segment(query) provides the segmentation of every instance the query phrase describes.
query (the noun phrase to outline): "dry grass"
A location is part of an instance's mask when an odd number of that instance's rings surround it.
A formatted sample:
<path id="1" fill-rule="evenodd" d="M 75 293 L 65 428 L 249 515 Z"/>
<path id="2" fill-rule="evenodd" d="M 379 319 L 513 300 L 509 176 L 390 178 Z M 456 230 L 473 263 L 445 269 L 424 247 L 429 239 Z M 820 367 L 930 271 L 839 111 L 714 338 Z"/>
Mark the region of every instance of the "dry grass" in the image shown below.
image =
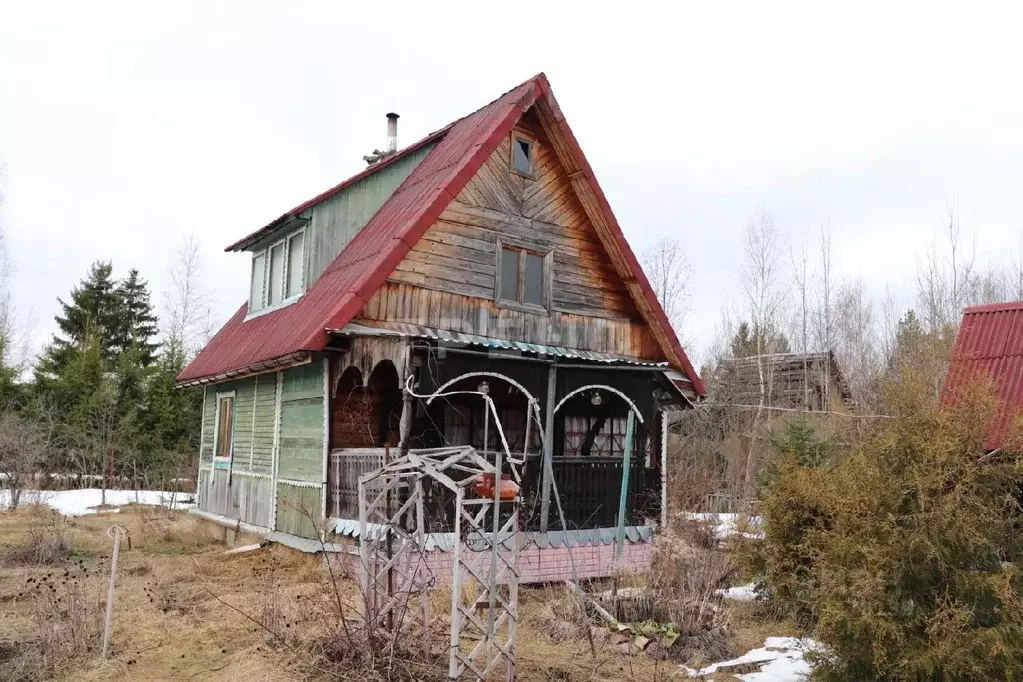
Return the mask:
<path id="1" fill-rule="evenodd" d="M 129 530 L 131 542 L 121 546 L 110 660 L 102 661 L 93 647 L 96 629 L 83 630 L 82 645 L 50 644 L 60 650 L 43 676 L 47 679 L 92 681 L 125 679 L 263 680 L 357 679 L 361 682 L 390 679 L 444 679 L 450 590 L 436 589 L 431 594 L 431 629 L 428 638 L 417 632 L 418 662 L 403 664 L 366 658 L 360 634 L 352 641 L 338 612 L 348 615 L 354 628 L 362 605 L 357 583 L 346 575 L 332 582 L 321 558 L 273 545 L 242 554 L 225 555 L 219 530 L 185 513 L 142 507 L 66 520 L 39 506 L 0 514 L 0 556 L 36 557 L 7 564 L 0 572 L 0 672 L 0 680 L 36 680 L 31 674 L 13 675 L 13 662 L 38 649 L 40 617 L 53 612 L 53 607 L 25 587 L 30 577 L 39 580 L 49 572 L 63 576 L 64 566 L 81 572 L 82 603 L 92 604 L 79 622 L 101 623 L 111 545 L 105 530 L 116 522 Z M 627 656 L 605 645 L 591 650 L 587 637 L 550 638 L 540 626 L 552 603 L 579 609 L 565 589 L 531 588 L 521 590 L 517 679 L 527 682 L 679 679 L 675 663 L 644 656 Z M 760 626 L 763 615 L 752 612 L 731 619 L 738 646 L 760 646 L 766 634 L 786 634 L 775 624 Z M 60 552 L 41 551 L 50 532 L 63 538 Z M 644 576 L 627 576 L 620 581 L 620 586 L 645 584 Z M 41 553 L 23 552 L 28 545 Z"/>

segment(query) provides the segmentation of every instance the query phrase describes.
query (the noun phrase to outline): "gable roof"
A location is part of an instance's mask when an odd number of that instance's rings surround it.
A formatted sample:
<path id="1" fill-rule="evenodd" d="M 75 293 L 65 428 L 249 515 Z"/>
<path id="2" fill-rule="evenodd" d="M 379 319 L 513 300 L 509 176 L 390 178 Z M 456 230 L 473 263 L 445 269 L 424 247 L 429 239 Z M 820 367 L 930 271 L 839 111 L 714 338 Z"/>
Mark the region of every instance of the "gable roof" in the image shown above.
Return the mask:
<path id="1" fill-rule="evenodd" d="M 1023 301 L 969 307 L 965 309 L 950 361 L 941 396 L 941 404 L 946 407 L 954 400 L 957 392 L 970 380 L 984 375 L 994 381 L 996 394 L 999 404 L 997 415 L 990 427 L 987 445 L 988 450 L 1000 447 L 1014 420 L 1023 408 Z"/>
<path id="2" fill-rule="evenodd" d="M 267 367 L 300 354 L 322 350 L 329 340 L 328 329 L 339 329 L 353 319 L 435 220 L 485 162 L 523 114 L 535 105 L 580 199 L 614 265 L 670 363 L 686 372 L 698 394 L 705 394 L 702 382 L 690 363 L 633 252 L 629 246 L 591 169 L 557 104 L 545 75 L 540 73 L 479 110 L 428 136 L 423 140 L 281 216 L 263 228 L 227 248 L 238 249 L 270 233 L 302 211 L 413 150 L 435 141 L 436 145 L 296 303 L 246 320 L 247 304 L 243 305 L 177 378 L 180 384 L 217 380 L 254 367 Z"/>

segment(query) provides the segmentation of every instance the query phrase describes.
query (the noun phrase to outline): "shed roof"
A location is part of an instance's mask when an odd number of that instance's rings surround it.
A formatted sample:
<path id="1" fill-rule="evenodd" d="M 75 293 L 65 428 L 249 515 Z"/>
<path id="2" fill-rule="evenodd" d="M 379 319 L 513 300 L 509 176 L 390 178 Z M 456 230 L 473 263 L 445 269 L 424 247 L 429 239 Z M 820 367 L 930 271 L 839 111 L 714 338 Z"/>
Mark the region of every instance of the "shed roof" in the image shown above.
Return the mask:
<path id="1" fill-rule="evenodd" d="M 340 329 L 353 319 L 434 221 L 484 163 L 523 114 L 536 103 L 542 106 L 560 138 L 563 152 L 574 167 L 573 184 L 606 229 L 598 234 L 671 364 L 689 375 L 698 394 L 705 391 L 619 226 L 588 163 L 557 104 L 545 75 L 540 73 L 475 112 L 428 136 L 423 140 L 290 211 L 264 227 L 228 247 L 234 250 L 266 235 L 297 214 L 417 148 L 432 142 L 437 144 L 296 303 L 248 319 L 245 303 L 181 373 L 177 380 L 183 384 L 217 380 L 221 376 L 301 352 L 321 351 L 329 341 L 328 329 Z"/>
<path id="2" fill-rule="evenodd" d="M 989 429 L 987 447 L 993 449 L 1000 447 L 1017 415 L 1023 410 L 1023 301 L 969 307 L 965 309 L 942 392 L 941 403 L 945 407 L 954 400 L 957 392 L 970 380 L 977 377 L 987 377 L 993 380 L 999 405 L 997 414 Z"/>

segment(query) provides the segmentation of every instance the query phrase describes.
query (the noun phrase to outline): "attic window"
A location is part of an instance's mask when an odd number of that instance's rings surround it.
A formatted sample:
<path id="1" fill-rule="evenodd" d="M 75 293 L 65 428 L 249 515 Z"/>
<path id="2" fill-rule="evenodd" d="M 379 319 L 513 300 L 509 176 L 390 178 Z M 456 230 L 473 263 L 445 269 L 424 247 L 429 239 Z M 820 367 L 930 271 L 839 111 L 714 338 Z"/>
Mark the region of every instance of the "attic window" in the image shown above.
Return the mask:
<path id="1" fill-rule="evenodd" d="M 304 253 L 305 229 L 301 229 L 253 253 L 250 284 L 250 314 L 288 304 L 298 299 L 305 290 Z"/>
<path id="2" fill-rule="evenodd" d="M 497 268 L 498 272 L 495 300 L 500 304 L 511 307 L 517 307 L 534 312 L 546 313 L 550 291 L 548 286 L 552 253 L 539 254 L 526 249 L 503 244 L 498 240 Z"/>
<path id="3" fill-rule="evenodd" d="M 532 176 L 533 172 L 533 146 L 531 142 L 521 138 L 513 137 L 512 154 L 512 165 L 515 172 L 523 175 Z"/>

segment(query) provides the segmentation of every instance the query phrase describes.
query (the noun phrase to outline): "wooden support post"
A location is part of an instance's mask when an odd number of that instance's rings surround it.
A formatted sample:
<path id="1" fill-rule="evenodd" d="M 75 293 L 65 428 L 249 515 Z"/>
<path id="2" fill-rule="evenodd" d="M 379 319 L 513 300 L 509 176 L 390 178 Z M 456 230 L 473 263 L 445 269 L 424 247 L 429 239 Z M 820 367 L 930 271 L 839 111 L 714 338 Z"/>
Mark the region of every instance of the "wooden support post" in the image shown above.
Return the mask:
<path id="1" fill-rule="evenodd" d="M 542 479 L 540 531 L 547 532 L 550 505 L 551 487 L 553 476 L 553 467 L 552 463 L 554 439 L 554 410 L 556 403 L 556 387 L 557 369 L 556 365 L 551 364 L 548 369 L 548 380 L 543 448 L 542 459 Z"/>
<path id="2" fill-rule="evenodd" d="M 623 466 L 618 513 L 616 538 L 615 563 L 622 553 L 625 533 L 624 533 L 630 473 L 635 421 L 635 413 L 630 411 L 627 418 L 626 435 L 624 447 Z"/>
<path id="3" fill-rule="evenodd" d="M 661 441 L 660 446 L 661 502 L 660 517 L 660 521 L 662 530 L 667 528 L 668 522 L 668 475 L 667 460 L 671 418 L 670 420 L 671 413 L 665 410 L 661 410 L 660 415 Z"/>

